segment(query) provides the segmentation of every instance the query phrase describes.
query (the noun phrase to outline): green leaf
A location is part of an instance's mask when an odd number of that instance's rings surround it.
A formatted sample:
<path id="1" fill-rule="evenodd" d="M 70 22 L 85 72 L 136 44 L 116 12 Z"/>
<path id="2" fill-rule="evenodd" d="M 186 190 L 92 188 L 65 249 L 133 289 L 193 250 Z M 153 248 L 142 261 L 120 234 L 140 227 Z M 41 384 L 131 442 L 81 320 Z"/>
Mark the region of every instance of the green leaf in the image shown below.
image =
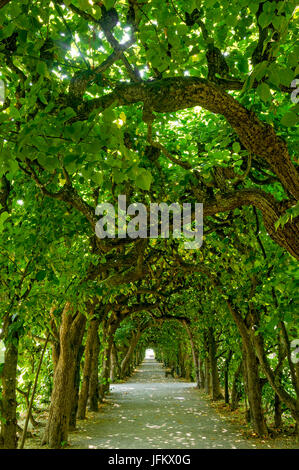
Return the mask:
<path id="1" fill-rule="evenodd" d="M 276 16 L 272 19 L 272 23 L 275 29 L 280 32 L 283 32 L 287 25 L 287 21 L 285 17 L 281 16 Z"/>
<path id="2" fill-rule="evenodd" d="M 259 6 L 259 3 L 254 1 L 251 1 L 249 5 L 248 6 L 249 10 L 250 8 L 251 13 L 253 13 L 255 15 L 258 10 Z"/>
<path id="3" fill-rule="evenodd" d="M 233 147 L 234 154 L 235 153 L 239 153 L 239 152 L 241 148 L 240 144 L 238 142 L 234 142 L 232 147 Z"/>
<path id="4" fill-rule="evenodd" d="M 268 26 L 271 23 L 272 19 L 272 14 L 267 12 L 263 11 L 259 17 L 259 19 L 258 21 L 261 27 L 264 28 Z"/>
<path id="5" fill-rule="evenodd" d="M 298 123 L 299 119 L 299 118 L 294 112 L 290 111 L 283 116 L 281 120 L 281 124 L 287 127 L 292 127 L 296 125 Z"/>
<path id="6" fill-rule="evenodd" d="M 39 271 L 36 275 L 36 280 L 41 281 L 45 279 L 47 272 L 44 270 Z"/>
<path id="7" fill-rule="evenodd" d="M 91 180 L 95 183 L 100 186 L 103 182 L 103 176 L 102 172 L 94 172 L 91 176 Z"/>
<path id="8" fill-rule="evenodd" d="M 264 83 L 259 84 L 259 86 L 257 88 L 257 92 L 258 94 L 265 103 L 266 103 L 272 100 L 272 96 L 270 90 L 269 85 L 263 82 Z"/>
<path id="9" fill-rule="evenodd" d="M 90 5 L 91 6 L 89 2 L 89 0 L 78 0 L 78 1 L 80 8 L 84 10 L 89 9 Z"/>
<path id="10" fill-rule="evenodd" d="M 44 94 L 46 90 L 41 90 L 38 95 L 38 96 L 40 100 L 43 104 L 47 105 L 48 103 L 44 95 Z"/>
<path id="11" fill-rule="evenodd" d="M 64 109 L 60 111 L 60 112 L 58 115 L 58 119 L 60 122 L 64 122 L 70 119 L 75 116 L 76 116 L 76 113 L 73 108 L 69 107 L 68 107 Z"/>
<path id="12" fill-rule="evenodd" d="M 294 76 L 294 72 L 290 69 L 289 68 L 287 69 L 281 68 L 280 71 L 280 83 L 286 86 L 290 86 Z"/>
<path id="13" fill-rule="evenodd" d="M 279 86 L 281 82 L 280 77 L 280 71 L 277 67 L 273 66 L 269 71 L 269 80 L 270 82 L 278 87 Z"/>
<path id="14" fill-rule="evenodd" d="M 40 153 L 37 158 L 38 158 L 38 162 L 40 163 L 42 167 L 49 171 L 51 171 L 55 170 L 58 166 L 58 162 L 57 158 L 48 156 L 42 153 Z"/>
<path id="15" fill-rule="evenodd" d="M 9 109 L 9 114 L 11 118 L 15 119 L 19 119 L 20 117 L 20 113 L 18 109 L 14 106 L 10 106 Z"/>
<path id="16" fill-rule="evenodd" d="M 1 213 L 0 218 L 0 232 L 2 232 L 4 227 L 3 226 L 3 225 L 5 221 L 9 216 L 9 213 L 6 211 L 5 211 Z"/>
<path id="17" fill-rule="evenodd" d="M 37 64 L 36 69 L 37 73 L 43 76 L 48 74 L 48 70 L 47 65 L 45 62 L 39 61 Z"/>
<path id="18" fill-rule="evenodd" d="M 258 81 L 262 79 L 266 73 L 267 68 L 268 64 L 268 61 L 264 61 L 260 63 L 255 67 L 255 68 L 252 74 L 253 78 L 254 78 Z"/>
<path id="19" fill-rule="evenodd" d="M 150 172 L 149 171 L 144 169 L 137 177 L 136 180 L 136 184 L 140 189 L 147 190 L 147 192 L 150 188 L 152 180 L 152 176 Z"/>
<path id="20" fill-rule="evenodd" d="M 114 7 L 115 1 L 116 0 L 104 0 L 103 2 L 107 10 L 109 10 Z"/>
<path id="21" fill-rule="evenodd" d="M 5 26 L 4 28 L 0 30 L 0 40 L 10 37 L 12 35 L 15 28 L 15 26 L 13 22 L 12 21 L 8 24 L 10 25 Z"/>

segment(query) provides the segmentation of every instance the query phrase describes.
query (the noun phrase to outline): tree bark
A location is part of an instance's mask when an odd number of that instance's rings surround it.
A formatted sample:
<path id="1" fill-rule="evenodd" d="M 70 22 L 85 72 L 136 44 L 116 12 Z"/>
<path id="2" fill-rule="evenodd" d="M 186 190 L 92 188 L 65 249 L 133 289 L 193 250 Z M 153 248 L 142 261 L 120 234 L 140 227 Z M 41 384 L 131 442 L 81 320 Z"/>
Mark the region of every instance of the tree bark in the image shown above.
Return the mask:
<path id="1" fill-rule="evenodd" d="M 227 357 L 226 356 L 225 365 L 224 375 L 225 387 L 225 403 L 228 404 L 229 404 L 229 367 L 232 356 L 232 350 L 230 350 Z"/>
<path id="2" fill-rule="evenodd" d="M 275 393 L 274 402 L 274 420 L 275 426 L 276 428 L 280 428 L 282 423 L 282 410 L 281 401 L 277 393 Z"/>
<path id="3" fill-rule="evenodd" d="M 74 390 L 74 383 L 76 368 L 77 357 L 83 336 L 87 317 L 77 312 L 74 315 L 72 305 L 68 302 L 64 306 L 59 334 L 60 342 L 60 353 L 54 376 L 52 395 L 48 421 L 43 440 L 43 443 L 48 443 L 51 448 L 59 448 L 67 442 L 72 402 L 69 398 L 73 396 Z"/>
<path id="4" fill-rule="evenodd" d="M 293 417 L 295 419 L 298 437 L 299 440 L 299 364 L 293 364 L 290 357 L 289 348 L 288 351 L 288 355 L 289 365 L 291 372 L 292 383 L 295 391 L 296 397 L 294 397 L 287 392 L 283 387 L 281 383 L 276 378 L 276 376 L 271 367 L 266 356 L 263 339 L 259 332 L 253 332 L 252 337 L 256 350 L 257 355 L 263 371 L 269 383 L 273 389 L 277 394 L 282 402 L 286 404 L 290 410 Z"/>
<path id="5" fill-rule="evenodd" d="M 90 379 L 92 367 L 92 363 L 93 353 L 95 349 L 95 343 L 98 342 L 98 335 L 99 319 L 95 317 L 90 320 L 88 328 L 85 349 L 85 354 L 82 383 L 79 397 L 78 406 L 78 410 L 77 415 L 78 419 L 86 419 L 86 409 L 87 405 L 89 388 L 90 384 Z"/>
<path id="6" fill-rule="evenodd" d="M 217 365 L 216 348 L 216 344 L 214 334 L 214 330 L 211 326 L 208 329 L 208 339 L 209 357 L 209 361 L 211 369 L 212 389 L 212 399 L 214 400 L 218 400 L 223 398 L 223 396 L 220 390 L 219 376 L 218 371 Z"/>
<path id="7" fill-rule="evenodd" d="M 268 434 L 267 428 L 262 408 L 262 393 L 259 372 L 258 364 L 255 352 L 253 347 L 249 342 L 244 345 L 245 355 L 245 364 L 247 377 L 248 393 L 248 399 L 250 408 L 251 420 L 254 431 L 260 436 L 264 436 Z"/>
<path id="8" fill-rule="evenodd" d="M 204 365 L 202 360 L 199 356 L 199 364 L 200 380 L 200 387 L 203 388 L 204 388 L 205 380 Z"/>
<path id="9" fill-rule="evenodd" d="M 97 412 L 99 408 L 98 409 L 99 393 L 99 377 L 98 379 L 99 360 L 100 344 L 99 337 L 97 334 L 93 343 L 91 359 L 91 368 L 89 384 L 88 399 L 88 405 L 89 411 Z"/>
<path id="10" fill-rule="evenodd" d="M 110 372 L 110 380 L 112 384 L 115 380 L 117 364 L 117 361 L 115 351 L 115 346 L 113 341 L 111 349 L 111 357 L 110 361 L 111 365 Z"/>
<path id="11" fill-rule="evenodd" d="M 247 385 L 247 391 L 252 423 L 254 431 L 260 436 L 264 436 L 268 434 L 267 428 L 262 408 L 262 398 L 261 387 L 258 364 L 255 349 L 251 340 L 251 337 L 246 324 L 239 311 L 235 308 L 233 308 L 230 301 L 226 300 L 229 309 L 235 322 L 241 336 L 243 349 L 244 371 L 244 375 Z"/>
<path id="12" fill-rule="evenodd" d="M 242 369 L 242 360 L 240 360 L 240 362 L 234 374 L 231 396 L 231 410 L 233 411 L 237 409 L 240 398 L 241 398 L 239 389 L 240 377 Z"/>
<path id="13" fill-rule="evenodd" d="M 209 359 L 207 355 L 205 357 L 205 393 L 209 394 L 211 390 L 211 377 Z"/>
<path id="14" fill-rule="evenodd" d="M 131 340 L 130 345 L 126 354 L 122 361 L 121 366 L 120 373 L 120 377 L 121 379 L 125 378 L 128 372 L 128 368 L 130 361 L 131 357 L 138 342 L 141 334 L 140 330 L 137 330 L 137 334 L 133 334 L 133 336 Z"/>
<path id="15" fill-rule="evenodd" d="M 18 355 L 19 337 L 17 331 L 13 331 L 9 336 L 9 327 L 13 324 L 10 319 L 6 327 L 7 332 L 4 336 L 5 351 L 4 364 L 2 372 L 2 394 L 1 413 L 3 420 L 1 424 L 0 447 L 6 449 L 17 449 L 17 417 L 16 412 L 17 408 L 16 395 L 17 369 Z"/>
<path id="16" fill-rule="evenodd" d="M 72 403 L 70 416 L 69 427 L 69 431 L 77 429 L 76 428 L 76 421 L 78 406 L 79 395 L 80 381 L 80 370 L 81 360 L 84 352 L 84 348 L 83 345 L 80 345 L 77 356 L 76 363 L 75 374 L 73 388 L 73 396 L 71 397 L 71 401 Z"/>
<path id="17" fill-rule="evenodd" d="M 114 338 L 114 334 L 118 327 L 120 323 L 121 319 L 117 318 L 114 319 L 110 318 L 107 325 L 106 330 L 106 343 L 103 354 L 103 363 L 101 376 L 100 380 L 99 391 L 99 397 L 101 401 L 109 390 L 109 383 L 111 359 L 111 350 Z"/>
<path id="18" fill-rule="evenodd" d="M 195 345 L 192 332 L 187 322 L 184 322 L 184 323 L 187 333 L 189 337 L 192 353 L 193 362 L 197 386 L 200 390 L 201 385 L 199 367 L 199 362 L 198 351 Z"/>

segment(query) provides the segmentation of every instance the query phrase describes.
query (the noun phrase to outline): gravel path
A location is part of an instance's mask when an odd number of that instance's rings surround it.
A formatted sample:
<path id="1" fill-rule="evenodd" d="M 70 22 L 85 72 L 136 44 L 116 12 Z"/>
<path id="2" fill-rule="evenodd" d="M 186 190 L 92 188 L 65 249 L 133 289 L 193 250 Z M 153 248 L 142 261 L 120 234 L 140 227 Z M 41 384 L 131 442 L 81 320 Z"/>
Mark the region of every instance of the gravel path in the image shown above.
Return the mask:
<path id="1" fill-rule="evenodd" d="M 121 449 L 125 448 L 136 449 L 145 448 L 149 449 L 218 448 L 241 448 L 245 449 L 256 448 L 256 446 L 243 438 L 236 428 L 225 419 L 220 417 L 209 405 L 192 383 L 166 378 L 162 366 L 154 360 L 145 360 L 134 375 L 125 383 L 112 385 L 106 404 L 102 408 L 100 413 L 90 414 L 90 419 L 79 422 L 78 431 L 71 433 L 70 438 L 71 448 Z"/>

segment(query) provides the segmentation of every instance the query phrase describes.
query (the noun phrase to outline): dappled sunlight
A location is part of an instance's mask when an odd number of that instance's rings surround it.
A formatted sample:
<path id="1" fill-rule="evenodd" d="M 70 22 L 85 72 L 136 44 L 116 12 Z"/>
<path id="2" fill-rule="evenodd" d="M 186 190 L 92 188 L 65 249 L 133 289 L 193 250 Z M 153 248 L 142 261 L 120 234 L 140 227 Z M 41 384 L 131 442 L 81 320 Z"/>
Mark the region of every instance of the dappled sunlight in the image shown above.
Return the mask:
<path id="1" fill-rule="evenodd" d="M 111 393 L 106 399 L 106 404 L 92 422 L 85 422 L 83 427 L 71 435 L 71 446 L 78 448 L 100 449 L 147 448 L 157 449 L 184 448 L 253 448 L 254 445 L 245 440 L 236 429 L 217 414 L 201 396 L 194 383 L 187 382 L 166 377 L 162 365 L 152 360 L 145 360 L 132 377 L 125 384 L 114 384 L 111 388 Z"/>

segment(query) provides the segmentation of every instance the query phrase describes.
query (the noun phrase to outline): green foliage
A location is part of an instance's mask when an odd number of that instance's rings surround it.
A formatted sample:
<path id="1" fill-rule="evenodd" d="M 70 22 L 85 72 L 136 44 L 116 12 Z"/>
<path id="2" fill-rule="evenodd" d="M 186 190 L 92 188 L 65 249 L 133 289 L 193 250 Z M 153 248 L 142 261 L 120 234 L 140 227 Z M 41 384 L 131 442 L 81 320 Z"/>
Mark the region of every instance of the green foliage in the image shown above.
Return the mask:
<path id="1" fill-rule="evenodd" d="M 85 0 L 58 2 L 36 1 L 10 2 L 0 9 L 0 79 L 5 82 L 6 100 L 0 108 L 0 235 L 0 317 L 5 343 L 13 342 L 19 349 L 18 385 L 27 392 L 34 380 L 41 343 L 50 330 L 52 344 L 59 329 L 63 307 L 68 300 L 74 307 L 74 311 L 87 315 L 89 301 L 105 309 L 105 320 L 118 315 L 122 319 L 113 339 L 122 361 L 136 330 L 141 327 L 142 334 L 136 349 L 140 356 L 147 347 L 154 347 L 158 358 L 181 373 L 190 369 L 189 378 L 195 378 L 190 339 L 184 323 L 168 317 L 187 317 L 201 362 L 207 357 L 206 335 L 210 327 L 215 335 L 219 357 L 218 364 L 222 386 L 228 352 L 232 353 L 229 376 L 230 388 L 241 358 L 240 334 L 228 308 L 228 300 L 244 321 L 253 307 L 259 319 L 255 334 L 261 334 L 272 369 L 277 366 L 278 328 L 283 321 L 290 340 L 298 338 L 295 259 L 284 248 L 293 249 L 297 241 L 283 238 L 294 234 L 299 211 L 287 183 L 296 180 L 293 176 L 282 179 L 276 153 L 278 144 L 284 141 L 293 162 L 298 151 L 297 128 L 299 107 L 290 100 L 291 83 L 298 75 L 296 35 L 297 2 L 208 1 L 134 2 L 134 16 L 125 1 L 90 2 Z M 182 240 L 157 238 L 143 244 L 138 240 L 97 240 L 95 236 L 95 208 L 99 202 L 115 203 L 119 194 L 126 194 L 128 203 L 173 202 L 204 202 L 209 208 L 218 206 L 204 218 L 204 244 L 201 250 L 184 250 Z M 48 405 L 53 383 L 53 366 L 48 348 L 43 365 L 36 399 L 39 406 Z M 282 385 L 289 394 L 294 395 L 289 366 L 285 356 L 282 369 Z M 104 321 L 100 331 L 102 361 L 107 341 Z M 273 406 L 273 390 L 267 384 L 262 398 Z M 199 267 L 207 269 L 222 285 L 222 293 L 211 280 Z M 256 153 L 248 150 L 252 140 L 263 138 Z M 217 99 L 233 104 L 234 115 L 225 105 L 219 112 Z M 264 200 L 272 207 L 265 217 L 250 205 L 264 210 Z M 194 106 L 191 97 L 193 88 L 197 89 L 200 106 Z M 248 117 L 248 133 L 238 131 Z M 148 123 L 151 119 L 152 140 L 159 144 L 155 147 L 150 140 Z M 17 396 L 23 410 L 27 406 L 21 393 Z M 270 160 L 263 157 L 271 146 L 274 150 Z M 177 92 L 174 99 L 164 99 L 168 91 Z M 239 118 L 240 106 L 244 106 L 247 112 Z M 121 55 L 119 44 L 128 47 Z M 226 206 L 229 200 L 236 200 L 237 204 Z M 136 306 L 144 305 L 144 309 L 136 313 Z M 250 125 L 256 126 L 253 139 Z M 272 147 L 271 136 L 278 137 Z"/>

